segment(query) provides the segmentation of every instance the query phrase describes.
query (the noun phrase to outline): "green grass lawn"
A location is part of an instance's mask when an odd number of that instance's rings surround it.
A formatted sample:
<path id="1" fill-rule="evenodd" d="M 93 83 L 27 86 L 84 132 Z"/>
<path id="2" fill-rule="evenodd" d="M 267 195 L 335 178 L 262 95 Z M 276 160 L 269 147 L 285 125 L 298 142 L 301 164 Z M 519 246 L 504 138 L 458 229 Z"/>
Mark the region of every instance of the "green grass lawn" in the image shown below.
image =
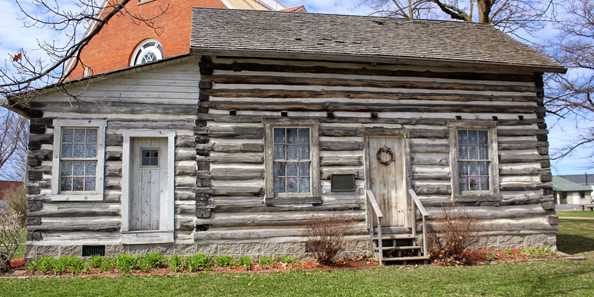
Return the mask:
<path id="1" fill-rule="evenodd" d="M 390 267 L 361 270 L 343 270 L 329 271 L 239 274 L 205 273 L 193 276 L 165 277 L 142 277 L 134 276 L 114 278 L 56 278 L 10 279 L 0 280 L 0 296 L 196 296 L 391 296 L 587 296 L 594 296 L 594 260 L 590 259 L 582 262 L 555 261 L 470 267 L 445 267 L 425 266 L 413 268 Z"/>
<path id="2" fill-rule="evenodd" d="M 589 217 L 594 218 L 594 211 L 562 211 L 558 212 L 559 217 Z"/>
<path id="3" fill-rule="evenodd" d="M 587 221 L 569 220 L 561 218 L 559 232 L 557 239 L 558 249 L 563 252 L 573 254 L 577 253 L 590 252 L 594 251 L 594 221 Z"/>
<path id="4" fill-rule="evenodd" d="M 561 220 L 559 239 L 559 250 L 570 253 L 585 253 L 587 261 L 572 261 L 562 260 L 525 263 L 508 263 L 485 266 L 463 267 L 442 267 L 432 266 L 410 267 L 389 267 L 359 270 L 347 270 L 269 273 L 207 273 L 170 277 L 154 277 L 124 276 L 116 278 L 81 278 L 77 277 L 17 279 L 0 279 L 0 296 L 197 296 L 309 296 L 512 296 L 594 296 L 594 222 Z"/>

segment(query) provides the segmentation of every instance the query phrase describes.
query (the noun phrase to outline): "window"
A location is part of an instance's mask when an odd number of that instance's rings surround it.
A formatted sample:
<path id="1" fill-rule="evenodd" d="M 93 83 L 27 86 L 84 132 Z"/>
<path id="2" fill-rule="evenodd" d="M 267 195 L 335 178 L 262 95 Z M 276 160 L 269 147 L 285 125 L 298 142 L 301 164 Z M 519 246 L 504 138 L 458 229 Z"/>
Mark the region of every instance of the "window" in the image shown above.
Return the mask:
<path id="1" fill-rule="evenodd" d="M 64 127 L 62 130 L 62 135 L 60 163 L 60 192 L 94 192 L 96 188 L 97 147 L 97 138 L 98 128 L 78 128 Z"/>
<path id="2" fill-rule="evenodd" d="M 452 174 L 452 196 L 492 196 L 499 193 L 499 186 L 497 150 L 497 138 L 495 122 L 489 121 L 471 121 L 469 122 L 458 122 L 450 123 L 450 143 L 451 147 L 450 156 L 450 163 Z"/>
<path id="3" fill-rule="evenodd" d="M 52 198 L 56 200 L 102 200 L 103 186 L 104 144 L 105 121 L 86 120 L 54 120 L 54 153 L 52 165 Z"/>
<path id="4" fill-rule="evenodd" d="M 274 144 L 273 153 L 274 159 L 273 163 L 274 193 L 305 193 L 310 192 L 310 168 L 311 164 L 310 153 L 310 128 L 273 128 L 274 132 Z"/>
<path id="5" fill-rule="evenodd" d="M 319 198 L 319 164 L 318 141 L 318 123 L 308 120 L 300 121 L 280 120 L 266 124 L 266 198 Z"/>
<path id="6" fill-rule="evenodd" d="M 159 156 L 159 152 L 158 149 L 142 149 L 141 155 L 142 157 L 142 166 L 147 166 L 158 167 Z"/>
<path id="7" fill-rule="evenodd" d="M 580 194 L 579 195 L 581 199 L 585 199 L 586 195 L 586 192 L 582 191 L 578 193 Z"/>
<path id="8" fill-rule="evenodd" d="M 461 192 L 470 191 L 489 191 L 489 183 L 490 177 L 489 168 L 490 162 L 489 155 L 488 130 L 480 130 L 462 129 L 458 131 L 458 174 L 459 188 Z"/>
<path id="9" fill-rule="evenodd" d="M 150 39 L 142 42 L 134 51 L 131 57 L 130 66 L 142 65 L 145 64 L 155 62 L 159 60 L 163 59 L 163 49 L 161 45 L 158 41 Z"/>

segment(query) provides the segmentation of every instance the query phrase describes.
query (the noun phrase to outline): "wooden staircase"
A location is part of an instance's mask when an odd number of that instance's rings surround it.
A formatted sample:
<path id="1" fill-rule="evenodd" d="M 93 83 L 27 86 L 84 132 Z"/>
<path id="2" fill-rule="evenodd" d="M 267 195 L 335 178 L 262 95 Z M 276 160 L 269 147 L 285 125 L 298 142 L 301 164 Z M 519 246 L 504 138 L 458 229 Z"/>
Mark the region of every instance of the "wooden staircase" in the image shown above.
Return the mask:
<path id="1" fill-rule="evenodd" d="M 382 226 L 383 215 L 377 203 L 375 196 L 371 191 L 367 191 L 368 207 L 368 226 L 374 250 L 381 265 L 390 264 L 408 264 L 429 263 L 429 255 L 427 250 L 426 231 L 426 222 L 427 212 L 413 190 L 409 190 L 409 194 L 413 207 L 411 217 L 414 226 L 418 217 L 417 210 L 419 214 L 422 224 L 422 233 L 418 235 L 415 228 L 403 228 Z"/>

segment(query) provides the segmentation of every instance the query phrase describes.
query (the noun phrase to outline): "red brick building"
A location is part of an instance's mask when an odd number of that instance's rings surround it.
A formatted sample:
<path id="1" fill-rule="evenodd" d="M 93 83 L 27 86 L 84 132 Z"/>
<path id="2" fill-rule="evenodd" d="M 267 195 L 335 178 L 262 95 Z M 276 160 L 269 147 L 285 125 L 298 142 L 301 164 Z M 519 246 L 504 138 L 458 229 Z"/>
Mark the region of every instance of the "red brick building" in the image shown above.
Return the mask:
<path id="1" fill-rule="evenodd" d="M 189 52 L 192 12 L 191 7 L 266 10 L 280 10 L 294 12 L 301 12 L 305 10 L 303 6 L 295 7 L 287 7 L 275 0 L 133 0 L 126 7 L 127 14 L 120 14 L 114 17 L 110 21 L 90 42 L 81 53 L 82 64 L 78 64 L 69 76 L 70 79 L 77 79 L 87 76 L 109 72 L 152 61 L 186 54 Z M 135 15 L 147 18 L 158 16 L 154 22 L 154 29 L 129 16 Z"/>

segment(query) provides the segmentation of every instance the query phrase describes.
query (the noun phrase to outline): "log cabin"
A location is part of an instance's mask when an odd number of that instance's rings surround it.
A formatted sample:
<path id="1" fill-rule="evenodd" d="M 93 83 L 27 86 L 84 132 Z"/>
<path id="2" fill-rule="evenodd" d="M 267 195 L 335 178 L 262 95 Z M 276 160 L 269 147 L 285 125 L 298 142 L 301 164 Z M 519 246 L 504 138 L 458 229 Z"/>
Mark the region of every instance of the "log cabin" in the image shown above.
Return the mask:
<path id="1" fill-rule="evenodd" d="M 193 8 L 191 53 L 41 89 L 19 110 L 31 117 L 28 185 L 29 199 L 27 257 L 156 252 L 185 255 L 200 252 L 216 255 L 280 255 L 307 256 L 307 225 L 318 220 L 339 218 L 348 221 L 344 256 L 376 255 L 382 263 L 428 258 L 428 233 L 443 230 L 443 208 L 471 214 L 478 247 L 555 247 L 558 221 L 554 211 L 543 93 L 543 73 L 566 71 L 562 66 L 489 25 L 450 21 L 406 20 L 378 17 Z"/>

